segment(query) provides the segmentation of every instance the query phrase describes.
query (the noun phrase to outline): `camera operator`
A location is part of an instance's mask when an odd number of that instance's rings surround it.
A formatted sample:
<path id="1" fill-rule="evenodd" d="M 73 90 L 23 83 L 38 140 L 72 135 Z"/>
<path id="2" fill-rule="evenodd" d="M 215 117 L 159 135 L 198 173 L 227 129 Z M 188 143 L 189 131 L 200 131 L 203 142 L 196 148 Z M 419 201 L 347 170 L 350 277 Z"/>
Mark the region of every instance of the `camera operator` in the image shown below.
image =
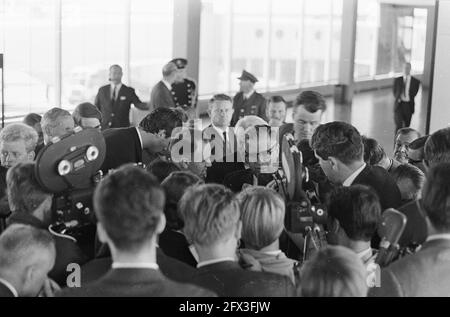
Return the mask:
<path id="1" fill-rule="evenodd" d="M 72 114 L 74 120 L 76 125 L 82 127 L 83 129 L 88 128 L 92 128 L 101 129 L 102 114 L 98 108 L 94 105 L 90 103 L 86 102 L 87 103 L 82 103 L 77 106 L 74 110 Z"/>
<path id="2" fill-rule="evenodd" d="M 75 124 L 72 115 L 67 111 L 63 109 L 55 107 L 49 110 L 43 115 L 41 123 L 43 134 L 44 144 L 48 144 L 54 137 L 60 137 L 74 130 Z"/>
<path id="3" fill-rule="evenodd" d="M 395 182 L 386 170 L 378 166 L 370 166 L 365 163 L 363 159 L 363 145 L 361 136 L 357 129 L 351 125 L 343 122 L 333 122 L 321 125 L 315 130 L 311 141 L 311 145 L 319 162 L 320 166 L 327 177 L 331 182 L 337 185 L 350 186 L 356 184 L 366 185 L 373 188 L 378 195 L 383 210 L 389 208 L 398 208 L 401 204 L 401 196 L 398 188 Z"/>
<path id="4" fill-rule="evenodd" d="M 142 162 L 146 164 L 156 158 L 157 154 L 167 150 L 172 132 L 175 127 L 181 127 L 183 122 L 183 113 L 177 110 L 166 108 L 158 108 L 145 117 L 140 123 L 139 127 L 108 129 L 103 132 L 106 144 L 106 156 L 101 169 L 105 173 L 122 165 L 128 163 L 138 163 Z M 144 159 L 144 154 L 148 156 Z"/>
<path id="5" fill-rule="evenodd" d="M 41 189 L 34 176 L 35 163 L 18 163 L 9 169 L 7 175 L 7 192 L 9 204 L 12 213 L 8 220 L 8 224 L 12 224 L 16 223 L 29 225 L 36 228 L 47 230 L 52 223 L 52 213 L 51 209 L 52 201 L 52 194 L 46 192 Z M 49 275 L 53 279 L 60 285 L 65 284 L 67 272 L 66 269 L 68 264 L 73 263 L 81 264 L 88 260 L 76 243 L 75 239 L 69 236 L 55 233 L 50 230 L 55 239 L 56 255 L 56 259 L 55 264 Z"/>
<path id="6" fill-rule="evenodd" d="M 53 296 L 53 292 L 60 289 L 53 281 L 48 278 L 48 274 L 55 262 L 55 247 L 53 238 L 48 232 L 26 225 L 14 224 L 4 231 L 0 237 L 0 297 L 16 297 Z"/>

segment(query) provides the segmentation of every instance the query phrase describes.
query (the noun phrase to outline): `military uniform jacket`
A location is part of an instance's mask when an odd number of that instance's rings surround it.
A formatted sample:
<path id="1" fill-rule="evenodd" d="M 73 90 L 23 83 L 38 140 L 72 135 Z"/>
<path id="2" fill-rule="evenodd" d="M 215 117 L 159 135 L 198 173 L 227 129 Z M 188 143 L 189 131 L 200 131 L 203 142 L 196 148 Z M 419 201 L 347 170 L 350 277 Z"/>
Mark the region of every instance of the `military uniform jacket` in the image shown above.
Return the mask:
<path id="1" fill-rule="evenodd" d="M 117 95 L 116 100 L 112 100 L 111 95 L 112 97 L 111 85 L 106 85 L 100 88 L 95 100 L 95 104 L 102 113 L 102 124 L 101 122 L 102 129 L 112 128 L 129 127 L 130 125 L 129 113 L 131 105 L 132 104 L 139 108 L 142 103 L 138 96 L 136 95 L 135 90 L 122 84 Z"/>
<path id="2" fill-rule="evenodd" d="M 238 120 L 248 115 L 254 115 L 258 116 L 267 121 L 266 112 L 266 100 L 260 93 L 254 92 L 248 99 L 244 100 L 244 96 L 242 92 L 239 92 L 233 99 L 233 107 L 234 111 L 233 116 L 231 122 L 231 126 L 235 126 Z"/>
<path id="3" fill-rule="evenodd" d="M 176 83 L 172 84 L 172 88 L 171 92 L 176 106 L 183 108 L 195 108 L 197 103 L 196 83 L 192 80 L 188 79 L 184 79 L 184 81 L 180 83 Z"/>

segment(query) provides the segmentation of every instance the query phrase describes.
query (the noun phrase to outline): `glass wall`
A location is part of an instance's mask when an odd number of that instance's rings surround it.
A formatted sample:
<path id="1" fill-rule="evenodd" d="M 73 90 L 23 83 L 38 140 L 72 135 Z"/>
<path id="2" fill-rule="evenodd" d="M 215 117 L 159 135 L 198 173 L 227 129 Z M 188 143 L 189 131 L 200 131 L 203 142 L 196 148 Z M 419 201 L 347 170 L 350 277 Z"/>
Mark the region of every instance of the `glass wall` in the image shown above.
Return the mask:
<path id="1" fill-rule="evenodd" d="M 20 116 L 31 111 L 45 111 L 50 105 L 54 105 L 55 73 L 54 65 L 55 59 L 55 0 L 0 0 L 0 53 L 4 53 L 5 70 L 4 74 L 5 82 L 5 108 L 9 117 Z"/>
<path id="2" fill-rule="evenodd" d="M 261 91 L 296 88 L 304 84 L 328 83 L 337 80 L 342 12 L 342 0 L 247 0 L 243 1 L 203 0 L 202 5 L 200 44 L 200 73 L 199 77 L 200 95 L 209 95 L 220 91 L 232 93 L 238 90 L 237 78 L 244 68 L 259 78 L 256 88 Z"/>
<path id="3" fill-rule="evenodd" d="M 355 79 L 369 79 L 378 76 L 391 76 L 402 71 L 405 62 L 411 62 L 412 66 L 412 71 L 419 73 L 423 71 L 425 50 L 427 15 L 427 9 L 416 8 L 405 6 L 398 6 L 390 4 L 382 3 L 378 0 L 365 0 L 363 5 L 358 5 L 357 34 L 355 60 Z"/>
<path id="4" fill-rule="evenodd" d="M 148 101 L 151 87 L 161 76 L 162 66 L 172 57 L 173 0 L 0 0 L 0 53 L 4 53 L 5 67 L 5 105 L 6 117 L 22 116 L 32 111 L 40 113 L 58 104 L 67 109 L 73 109 L 78 103 L 86 101 L 93 102 L 99 87 L 108 83 L 108 67 L 113 64 L 120 64 L 124 69 L 124 83 L 133 86 L 143 101 Z M 55 100 L 56 83 L 61 79 L 61 100 Z M 61 49 L 61 68 L 59 72 L 57 53 Z"/>

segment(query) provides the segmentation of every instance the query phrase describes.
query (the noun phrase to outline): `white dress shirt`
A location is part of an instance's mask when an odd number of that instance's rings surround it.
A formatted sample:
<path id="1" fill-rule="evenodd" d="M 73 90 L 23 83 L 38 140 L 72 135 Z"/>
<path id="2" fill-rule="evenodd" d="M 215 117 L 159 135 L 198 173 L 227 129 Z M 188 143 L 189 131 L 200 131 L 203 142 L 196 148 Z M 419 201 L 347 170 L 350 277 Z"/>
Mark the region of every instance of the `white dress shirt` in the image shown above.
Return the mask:
<path id="1" fill-rule="evenodd" d="M 145 263 L 133 263 L 119 262 L 115 262 L 112 264 L 112 268 L 115 269 L 124 269 L 122 268 L 131 269 L 151 269 L 158 270 L 159 268 L 159 266 L 155 263 L 151 262 Z"/>
<path id="2" fill-rule="evenodd" d="M 409 94 L 411 78 L 410 74 L 409 76 L 405 76 L 403 77 L 404 85 L 404 93 L 402 93 L 401 98 L 402 101 L 408 102 L 410 101 Z"/>
<path id="3" fill-rule="evenodd" d="M 450 234 L 434 234 L 436 235 L 431 235 L 427 237 L 426 242 L 436 240 L 450 240 Z"/>
<path id="4" fill-rule="evenodd" d="M 14 297 L 19 297 L 18 293 L 14 286 L 6 280 L 1 278 L 0 279 L 0 283 L 2 283 L 4 285 L 10 290 Z"/>
<path id="5" fill-rule="evenodd" d="M 229 257 L 224 257 L 222 258 L 221 258 L 210 260 L 199 262 L 198 261 L 197 268 L 198 268 L 209 265 L 218 263 L 227 261 L 231 261 L 235 262 L 236 261 L 235 258 Z"/>
<path id="6" fill-rule="evenodd" d="M 246 95 L 245 93 L 243 94 L 244 98 L 244 100 L 249 99 L 255 91 L 253 90 L 248 93 Z"/>
<path id="7" fill-rule="evenodd" d="M 116 100 L 118 97 L 119 92 L 122 85 L 122 83 L 120 83 L 116 85 L 112 83 L 111 84 L 111 99 L 112 99 Z M 114 88 L 116 88 L 116 93 L 115 91 L 116 95 L 115 96 L 113 95 L 114 91 Z"/>
<path id="8" fill-rule="evenodd" d="M 168 89 L 170 92 L 172 89 L 172 85 L 164 79 L 162 79 L 162 81 L 164 84 Z"/>
<path id="9" fill-rule="evenodd" d="M 141 133 L 138 127 L 136 127 L 136 130 L 139 137 L 141 148 L 143 151 L 143 142 L 142 138 Z"/>
<path id="10" fill-rule="evenodd" d="M 366 166 L 366 164 L 365 162 L 362 166 L 355 171 L 344 181 L 342 185 L 345 187 L 347 187 L 351 186 L 354 181 L 359 174 L 363 171 Z"/>

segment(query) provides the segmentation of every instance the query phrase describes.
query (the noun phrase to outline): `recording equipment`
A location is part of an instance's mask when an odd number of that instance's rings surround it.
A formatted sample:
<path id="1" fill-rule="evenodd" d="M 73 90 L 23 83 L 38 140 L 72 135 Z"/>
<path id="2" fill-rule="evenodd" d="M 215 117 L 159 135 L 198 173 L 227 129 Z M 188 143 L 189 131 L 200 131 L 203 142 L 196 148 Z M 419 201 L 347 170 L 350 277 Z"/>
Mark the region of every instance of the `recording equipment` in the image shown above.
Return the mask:
<path id="1" fill-rule="evenodd" d="M 309 169 L 303 165 L 303 155 L 296 145 L 293 135 L 289 133 L 282 136 L 281 149 L 281 169 L 277 174 L 279 191 L 286 199 L 286 206 L 285 227 L 288 233 L 295 234 L 302 234 L 304 238 L 303 245 L 303 260 L 309 257 L 310 252 L 327 246 L 325 227 L 327 219 L 326 207 L 320 201 L 318 197 L 315 185 L 309 179 Z"/>
<path id="2" fill-rule="evenodd" d="M 375 261 L 380 267 L 384 267 L 391 263 L 400 253 L 400 248 L 398 242 L 406 226 L 407 221 L 407 217 L 402 213 L 392 208 L 390 208 L 383 212 L 381 222 L 378 228 L 378 234 L 381 238 L 379 252 L 375 260 Z"/>
<path id="3" fill-rule="evenodd" d="M 79 242 L 88 244 L 94 240 L 95 232 L 95 221 L 93 213 L 92 197 L 95 186 L 101 179 L 102 175 L 99 170 L 105 158 L 106 146 L 102 133 L 97 129 L 84 129 L 78 127 L 71 132 L 61 137 L 56 137 L 39 152 L 36 160 L 35 175 L 38 182 L 43 189 L 54 194 L 52 206 L 53 224 L 49 230 L 71 236 Z"/>

